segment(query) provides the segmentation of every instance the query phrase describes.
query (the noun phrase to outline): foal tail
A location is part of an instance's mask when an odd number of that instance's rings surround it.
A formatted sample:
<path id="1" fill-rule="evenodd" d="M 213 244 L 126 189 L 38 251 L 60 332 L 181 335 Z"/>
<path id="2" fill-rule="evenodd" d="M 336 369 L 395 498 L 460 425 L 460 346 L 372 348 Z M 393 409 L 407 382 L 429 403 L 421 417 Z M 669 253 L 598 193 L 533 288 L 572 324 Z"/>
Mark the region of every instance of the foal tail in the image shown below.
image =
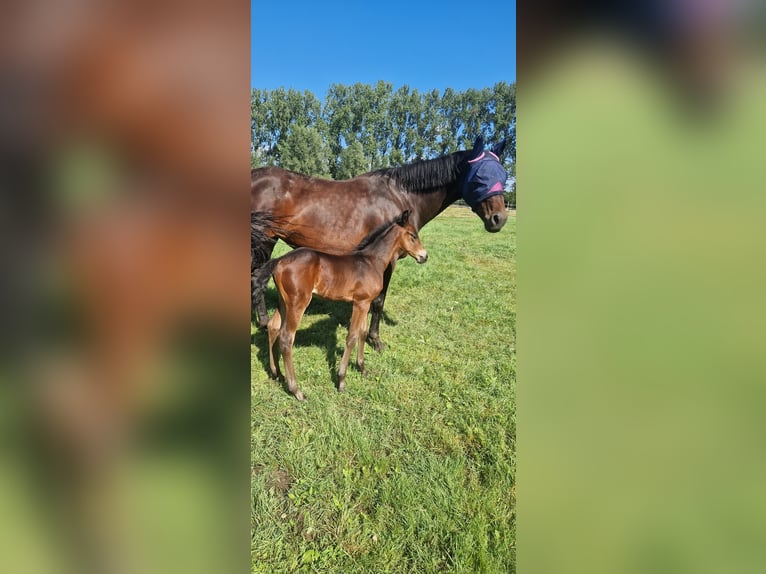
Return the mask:
<path id="1" fill-rule="evenodd" d="M 251 277 L 252 295 L 254 305 L 257 300 L 259 300 L 279 260 L 278 258 L 276 259 L 272 259 L 263 264 L 260 268 L 254 271 Z"/>

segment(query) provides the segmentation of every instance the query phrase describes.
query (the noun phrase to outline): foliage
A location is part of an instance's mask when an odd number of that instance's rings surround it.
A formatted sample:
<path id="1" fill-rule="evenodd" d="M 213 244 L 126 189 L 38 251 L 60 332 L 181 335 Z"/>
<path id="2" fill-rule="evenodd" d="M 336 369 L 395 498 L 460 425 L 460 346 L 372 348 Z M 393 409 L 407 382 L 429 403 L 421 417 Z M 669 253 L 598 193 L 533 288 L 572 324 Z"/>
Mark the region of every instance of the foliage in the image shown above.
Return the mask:
<path id="1" fill-rule="evenodd" d="M 363 148 L 360 142 L 354 141 L 341 150 L 338 167 L 336 173 L 336 179 L 348 179 L 369 171 L 369 165 L 365 157 Z"/>
<path id="2" fill-rule="evenodd" d="M 515 571 L 515 222 L 513 215 L 499 234 L 488 234 L 470 209 L 451 207 L 422 230 L 423 242 L 429 252 L 429 262 L 420 266 L 410 259 L 401 260 L 392 279 L 381 334 L 389 346 L 381 355 L 366 348 L 367 377 L 350 367 L 345 394 L 335 392 L 334 381 L 350 315 L 349 304 L 313 300 L 296 335 L 294 357 L 297 376 L 308 401 L 300 404 L 269 378 L 265 334 L 253 327 L 251 383 L 252 521 L 251 567 L 254 572 L 283 573 L 289 572 L 398 573 L 464 572 L 511 573 Z M 274 290 L 267 292 L 269 309 L 275 308 Z M 278 254 L 287 249 L 279 243 Z"/>
<path id="3" fill-rule="evenodd" d="M 434 157 L 469 147 L 476 136 L 481 135 L 494 143 L 504 138 L 508 139 L 506 169 L 511 173 L 515 159 L 516 103 L 516 85 L 503 82 L 481 89 L 468 89 L 460 93 L 448 87 L 442 94 L 437 89 L 422 93 L 405 85 L 394 90 L 391 83 L 380 81 L 375 84 L 331 84 L 322 102 L 310 91 L 301 92 L 291 89 L 253 90 L 251 96 L 251 153 L 253 166 L 270 165 L 303 165 L 306 157 L 299 154 L 322 150 L 316 160 L 326 164 L 320 168 L 312 163 L 313 174 L 325 173 L 339 180 L 357 174 L 362 164 L 365 171 Z M 318 146 L 314 138 L 304 146 L 295 141 L 297 126 L 314 129 L 323 144 Z"/>
<path id="4" fill-rule="evenodd" d="M 301 124 L 294 124 L 288 128 L 286 137 L 279 141 L 276 148 L 276 154 L 280 161 L 280 165 L 286 169 L 312 176 L 325 177 L 329 176 L 329 169 L 327 159 L 326 146 L 318 130 L 314 127 L 308 127 Z"/>

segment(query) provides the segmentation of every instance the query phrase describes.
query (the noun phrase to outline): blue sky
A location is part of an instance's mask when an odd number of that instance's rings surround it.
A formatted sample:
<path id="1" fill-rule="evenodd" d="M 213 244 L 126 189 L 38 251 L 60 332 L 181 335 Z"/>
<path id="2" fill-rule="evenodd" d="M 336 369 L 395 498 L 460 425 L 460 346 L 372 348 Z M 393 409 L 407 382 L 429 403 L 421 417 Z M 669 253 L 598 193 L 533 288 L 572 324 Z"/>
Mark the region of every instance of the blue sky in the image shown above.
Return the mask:
<path id="1" fill-rule="evenodd" d="M 281 87 L 312 91 L 320 98 L 324 98 L 328 86 L 333 83 L 374 83 L 381 79 L 392 83 L 395 89 L 404 84 L 422 91 L 451 87 L 456 90 L 487 87 L 499 81 L 513 82 L 516 78 L 516 17 L 515 0 L 490 3 L 445 1 L 385 0 L 364 2 L 357 0 L 304 0 L 282 1 L 251 0 L 251 87 L 270 89 Z"/>

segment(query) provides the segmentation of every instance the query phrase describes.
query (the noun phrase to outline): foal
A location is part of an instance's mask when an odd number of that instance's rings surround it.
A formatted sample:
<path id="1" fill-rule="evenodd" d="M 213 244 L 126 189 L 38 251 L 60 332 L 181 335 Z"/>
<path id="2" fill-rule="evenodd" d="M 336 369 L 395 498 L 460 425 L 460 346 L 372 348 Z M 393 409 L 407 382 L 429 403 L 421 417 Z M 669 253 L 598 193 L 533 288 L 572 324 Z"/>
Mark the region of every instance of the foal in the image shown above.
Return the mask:
<path id="1" fill-rule="evenodd" d="M 344 255 L 331 255 L 305 248 L 298 248 L 275 260 L 270 261 L 257 272 L 253 279 L 254 292 L 261 293 L 272 275 L 279 293 L 279 306 L 268 324 L 270 369 L 273 376 L 279 376 L 278 356 L 275 362 L 273 348 L 277 337 L 284 363 L 288 390 L 300 401 L 304 396 L 297 385 L 292 358 L 294 336 L 304 312 L 314 294 L 328 300 L 353 302 L 353 308 L 345 349 L 338 371 L 338 391 L 345 391 L 345 375 L 351 352 L 358 343 L 357 365 L 364 375 L 364 346 L 367 314 L 372 302 L 382 291 L 384 270 L 394 260 L 409 254 L 419 263 L 427 261 L 427 253 L 420 241 L 416 229 L 409 221 L 410 210 L 372 232 L 351 253 Z"/>

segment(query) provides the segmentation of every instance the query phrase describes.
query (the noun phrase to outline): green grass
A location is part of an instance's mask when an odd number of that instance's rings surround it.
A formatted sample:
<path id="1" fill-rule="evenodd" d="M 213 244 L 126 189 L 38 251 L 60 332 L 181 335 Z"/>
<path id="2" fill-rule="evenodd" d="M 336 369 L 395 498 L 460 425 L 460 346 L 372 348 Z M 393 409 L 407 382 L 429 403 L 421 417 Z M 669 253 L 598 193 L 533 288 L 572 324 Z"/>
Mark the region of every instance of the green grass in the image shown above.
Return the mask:
<path id="1" fill-rule="evenodd" d="M 515 571 L 515 221 L 514 215 L 499 234 L 487 234 L 478 218 L 466 209 L 452 208 L 425 227 L 421 235 L 430 260 L 421 267 L 409 258 L 400 262 L 392 279 L 380 335 L 389 348 L 379 354 L 366 347 L 366 378 L 350 365 L 345 394 L 335 391 L 335 372 L 344 346 L 351 306 L 314 299 L 296 335 L 294 358 L 298 383 L 309 401 L 300 404 L 277 382 L 269 379 L 266 335 L 252 328 L 252 529 L 251 562 L 253 572 L 394 573 L 465 572 L 509 573 Z M 266 298 L 271 312 L 276 302 L 273 283 Z"/>

